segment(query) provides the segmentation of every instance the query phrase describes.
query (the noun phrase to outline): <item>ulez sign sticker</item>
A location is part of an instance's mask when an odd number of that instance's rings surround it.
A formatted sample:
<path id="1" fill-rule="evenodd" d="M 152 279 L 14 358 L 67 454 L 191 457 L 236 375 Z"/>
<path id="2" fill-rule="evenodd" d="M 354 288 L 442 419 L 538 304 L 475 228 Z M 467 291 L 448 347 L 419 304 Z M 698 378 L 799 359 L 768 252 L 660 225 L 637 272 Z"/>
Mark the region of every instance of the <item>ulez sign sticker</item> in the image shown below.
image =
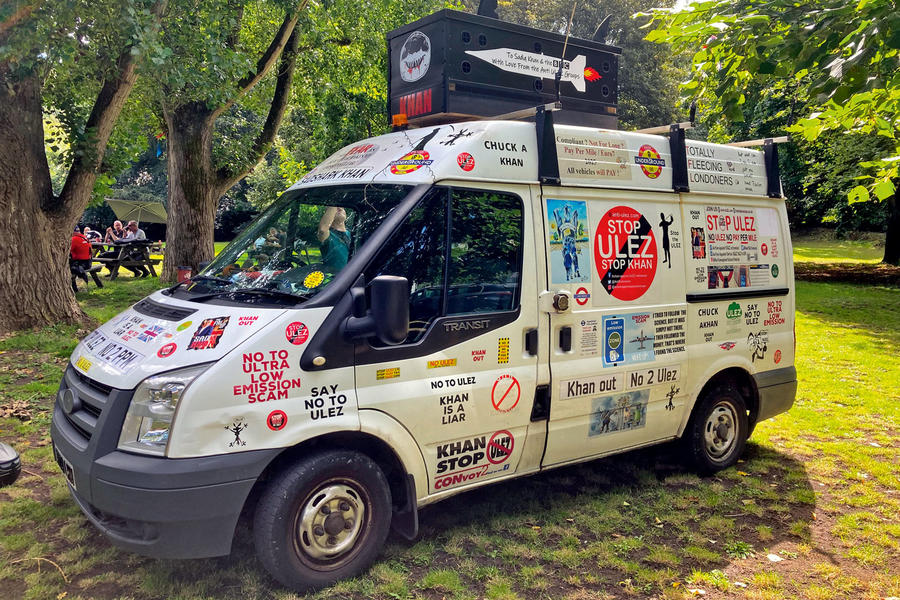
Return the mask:
<path id="1" fill-rule="evenodd" d="M 650 223 L 638 210 L 625 206 L 618 206 L 607 211 L 601 219 L 595 232 L 594 243 L 595 264 L 603 287 L 610 295 L 620 300 L 629 301 L 639 298 L 649 289 L 655 276 L 658 259 L 657 244 Z"/>

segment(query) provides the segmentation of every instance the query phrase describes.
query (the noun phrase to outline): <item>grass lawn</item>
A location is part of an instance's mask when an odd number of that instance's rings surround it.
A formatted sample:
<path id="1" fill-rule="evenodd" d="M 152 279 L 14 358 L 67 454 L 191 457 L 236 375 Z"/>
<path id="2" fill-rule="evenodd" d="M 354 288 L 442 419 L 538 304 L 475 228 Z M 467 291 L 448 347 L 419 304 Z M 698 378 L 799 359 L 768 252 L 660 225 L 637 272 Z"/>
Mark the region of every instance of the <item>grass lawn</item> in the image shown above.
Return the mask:
<path id="1" fill-rule="evenodd" d="M 706 598 L 765 599 L 802 598 L 810 600 L 900 597 L 900 327 L 900 288 L 799 282 L 797 325 L 800 390 L 793 410 L 757 427 L 742 463 L 712 478 L 700 479 L 673 462 L 671 448 L 642 451 L 484 488 L 429 507 L 420 514 L 421 533 L 413 544 L 391 535 L 386 552 L 366 575 L 339 584 L 310 597 L 377 599 L 690 598 L 704 590 Z M 60 326 L 0 339 L 0 438 L 22 451 L 25 472 L 16 484 L 0 491 L 0 598 L 7 599 L 194 599 L 221 598 L 296 600 L 297 596 L 274 585 L 255 560 L 248 532 L 240 527 L 231 556 L 213 560 L 181 561 L 151 560 L 116 550 L 88 524 L 70 499 L 49 447 L 49 410 L 69 353 L 86 331 Z M 80 297 L 87 312 L 102 321 L 151 290 L 157 281 L 124 279 Z"/>
<path id="2" fill-rule="evenodd" d="M 879 263 L 884 255 L 884 247 L 878 247 L 870 241 L 832 240 L 801 238 L 793 239 L 794 258 L 796 262 L 829 263 L 839 262 L 856 263 Z"/>

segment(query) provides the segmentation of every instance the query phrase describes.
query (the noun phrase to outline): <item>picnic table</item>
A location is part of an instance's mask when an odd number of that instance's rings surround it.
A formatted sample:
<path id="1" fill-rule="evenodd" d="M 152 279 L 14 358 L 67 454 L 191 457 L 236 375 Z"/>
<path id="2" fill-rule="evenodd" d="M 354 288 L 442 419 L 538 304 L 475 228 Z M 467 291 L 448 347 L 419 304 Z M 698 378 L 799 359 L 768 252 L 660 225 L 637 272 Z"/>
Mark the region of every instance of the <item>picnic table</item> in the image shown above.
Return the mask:
<path id="1" fill-rule="evenodd" d="M 147 240 L 135 241 L 109 243 L 97 242 L 92 243 L 92 247 L 99 247 L 103 253 L 115 252 L 114 256 L 101 257 L 96 255 L 92 260 L 106 266 L 110 272 L 110 279 L 117 279 L 119 267 L 146 267 L 153 276 L 158 277 L 154 267 L 160 260 L 150 258 L 150 252 L 159 248 L 159 243 Z"/>

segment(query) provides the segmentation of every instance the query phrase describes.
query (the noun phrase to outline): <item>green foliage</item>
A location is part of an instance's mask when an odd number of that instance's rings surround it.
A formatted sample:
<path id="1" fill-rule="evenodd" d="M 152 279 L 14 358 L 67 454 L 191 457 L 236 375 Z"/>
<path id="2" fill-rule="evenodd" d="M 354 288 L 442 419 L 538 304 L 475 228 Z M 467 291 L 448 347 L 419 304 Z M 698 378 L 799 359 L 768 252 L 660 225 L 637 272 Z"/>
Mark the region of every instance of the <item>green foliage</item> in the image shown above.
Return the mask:
<path id="1" fill-rule="evenodd" d="M 703 99 L 710 108 L 734 122 L 745 118 L 746 89 L 754 83 L 764 84 L 776 79 L 793 80 L 808 99 L 804 108 L 808 115 L 789 128 L 809 141 L 816 140 L 826 131 L 849 132 L 882 136 L 890 141 L 892 149 L 864 165 L 875 173 L 862 176 L 873 196 L 883 200 L 894 193 L 894 183 L 900 176 L 900 72 L 897 67 L 900 50 L 900 13 L 892 0 L 861 0 L 854 2 L 839 0 L 821 0 L 813 4 L 782 0 L 745 0 L 737 4 L 729 0 L 712 0 L 690 4 L 690 11 L 658 10 L 652 12 L 648 40 L 667 43 L 678 49 L 693 52 L 694 73 L 692 79 L 684 85 L 685 94 Z M 851 199 L 861 201 L 868 198 L 857 188 Z"/>

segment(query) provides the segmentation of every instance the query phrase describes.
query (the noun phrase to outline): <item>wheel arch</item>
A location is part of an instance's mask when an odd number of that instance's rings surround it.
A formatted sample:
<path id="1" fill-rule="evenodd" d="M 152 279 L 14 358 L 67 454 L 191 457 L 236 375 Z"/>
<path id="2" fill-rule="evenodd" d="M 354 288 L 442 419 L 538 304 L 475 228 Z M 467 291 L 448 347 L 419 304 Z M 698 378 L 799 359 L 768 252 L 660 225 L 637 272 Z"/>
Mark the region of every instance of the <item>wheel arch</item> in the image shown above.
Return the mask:
<path id="1" fill-rule="evenodd" d="M 744 400 L 748 411 L 748 436 L 752 433 L 758 419 L 760 406 L 759 397 L 759 391 L 753 376 L 750 372 L 740 366 L 731 366 L 718 371 L 707 380 L 697 394 L 690 415 L 683 424 L 681 433 L 683 433 L 694 412 L 699 400 L 705 394 L 719 385 L 726 384 L 733 384 Z"/>
<path id="2" fill-rule="evenodd" d="M 321 449 L 336 450 L 349 450 L 361 453 L 375 462 L 383 472 L 387 480 L 391 494 L 393 515 L 392 525 L 402 536 L 412 539 L 416 534 L 418 529 L 416 486 L 418 482 L 412 472 L 414 468 L 408 468 L 390 445 L 378 436 L 364 431 L 345 430 L 326 434 L 305 440 L 293 446 L 284 449 L 261 473 L 244 503 L 243 516 L 251 519 L 260 495 L 274 475 L 303 458 Z"/>

